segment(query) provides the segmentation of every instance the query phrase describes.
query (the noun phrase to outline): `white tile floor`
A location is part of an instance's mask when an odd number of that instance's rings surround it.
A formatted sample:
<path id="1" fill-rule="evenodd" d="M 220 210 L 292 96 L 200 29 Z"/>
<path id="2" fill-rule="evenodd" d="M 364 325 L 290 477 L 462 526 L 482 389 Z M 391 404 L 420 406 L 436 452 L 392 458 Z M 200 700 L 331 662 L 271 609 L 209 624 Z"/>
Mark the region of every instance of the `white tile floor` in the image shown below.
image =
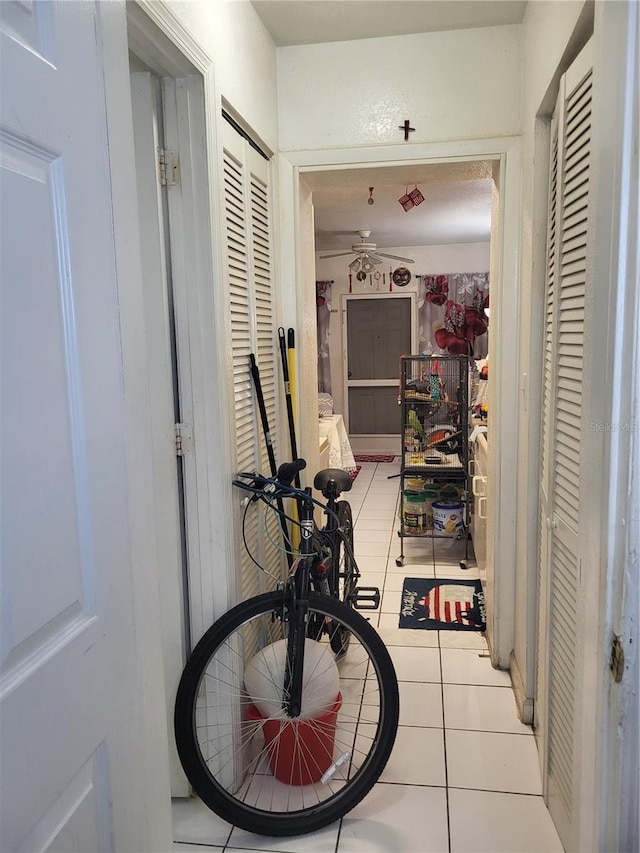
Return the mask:
<path id="1" fill-rule="evenodd" d="M 364 463 L 349 495 L 355 519 L 355 553 L 363 576 L 362 585 L 378 585 L 383 592 L 380 610 L 371 614 L 371 621 L 387 644 L 398 675 L 401 706 L 400 724 L 394 750 L 381 778 L 365 800 L 340 821 L 316 833 L 288 839 L 257 837 L 226 824 L 196 799 L 173 801 L 174 851 L 280 851 L 290 853 L 490 853 L 560 853 L 563 849 L 542 798 L 537 755 L 532 730 L 518 721 L 508 674 L 491 668 L 484 637 L 476 632 L 410 630 L 397 628 L 403 577 L 479 577 L 472 558 L 466 571 L 458 566 L 465 544 L 455 540 L 405 540 L 405 566 L 395 566 L 399 550 L 396 509 L 400 480 L 387 478 L 398 471 L 397 463 Z"/>

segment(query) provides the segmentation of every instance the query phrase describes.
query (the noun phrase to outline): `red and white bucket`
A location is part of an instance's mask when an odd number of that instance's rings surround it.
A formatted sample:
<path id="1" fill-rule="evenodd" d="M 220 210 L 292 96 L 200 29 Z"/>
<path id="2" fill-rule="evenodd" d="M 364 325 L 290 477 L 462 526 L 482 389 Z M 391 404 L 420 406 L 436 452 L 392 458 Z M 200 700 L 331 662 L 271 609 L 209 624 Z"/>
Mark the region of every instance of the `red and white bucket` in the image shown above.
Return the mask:
<path id="1" fill-rule="evenodd" d="M 300 720 L 265 718 L 254 704 L 250 705 L 247 712 L 248 721 L 260 723 L 264 737 L 270 768 L 274 776 L 283 783 L 299 786 L 318 782 L 333 763 L 333 757 L 337 719 L 342 702 L 342 696 L 339 692 L 335 702 L 328 711 L 314 718 Z"/>

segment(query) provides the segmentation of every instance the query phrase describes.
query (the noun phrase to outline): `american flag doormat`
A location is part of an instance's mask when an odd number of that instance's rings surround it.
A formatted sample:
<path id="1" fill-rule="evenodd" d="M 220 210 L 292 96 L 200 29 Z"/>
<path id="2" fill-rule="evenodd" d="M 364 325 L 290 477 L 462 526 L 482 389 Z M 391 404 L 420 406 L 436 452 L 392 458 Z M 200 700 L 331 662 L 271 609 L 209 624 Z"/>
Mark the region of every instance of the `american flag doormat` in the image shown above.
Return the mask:
<path id="1" fill-rule="evenodd" d="M 486 631 L 486 614 L 484 594 L 480 580 L 405 578 L 403 585 L 399 623 L 400 628 L 443 630 Z"/>

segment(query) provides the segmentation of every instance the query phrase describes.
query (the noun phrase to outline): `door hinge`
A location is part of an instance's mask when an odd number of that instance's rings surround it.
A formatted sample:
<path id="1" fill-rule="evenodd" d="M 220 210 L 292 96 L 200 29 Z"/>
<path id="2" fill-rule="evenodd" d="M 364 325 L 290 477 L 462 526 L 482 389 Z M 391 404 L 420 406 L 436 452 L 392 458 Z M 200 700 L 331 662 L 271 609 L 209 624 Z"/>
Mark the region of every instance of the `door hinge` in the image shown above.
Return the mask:
<path id="1" fill-rule="evenodd" d="M 612 638 L 611 646 L 610 665 L 610 669 L 615 682 L 620 683 L 624 673 L 625 659 L 624 652 L 620 636 L 614 634 Z"/>
<path id="2" fill-rule="evenodd" d="M 184 423 L 175 423 L 175 448 L 177 456 L 184 456 L 193 452 L 193 439 L 191 426 Z"/>
<path id="3" fill-rule="evenodd" d="M 179 165 L 178 152 L 171 150 L 158 148 L 157 153 L 158 175 L 161 186 L 176 186 L 179 182 Z"/>

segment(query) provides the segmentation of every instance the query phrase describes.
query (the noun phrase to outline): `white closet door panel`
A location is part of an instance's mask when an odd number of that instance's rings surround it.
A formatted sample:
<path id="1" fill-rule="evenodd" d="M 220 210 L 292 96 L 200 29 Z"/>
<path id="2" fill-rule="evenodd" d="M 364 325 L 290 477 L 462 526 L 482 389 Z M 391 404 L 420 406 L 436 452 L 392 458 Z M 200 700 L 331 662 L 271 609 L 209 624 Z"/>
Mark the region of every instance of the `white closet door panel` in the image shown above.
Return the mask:
<path id="1" fill-rule="evenodd" d="M 247 163 L 249 171 L 250 235 L 254 308 L 254 350 L 259 367 L 266 412 L 272 435 L 272 446 L 277 464 L 287 460 L 279 457 L 277 432 L 278 418 L 278 355 L 275 342 L 276 329 L 272 269 L 272 222 L 269 186 L 269 171 L 267 161 L 247 145 Z M 263 579 L 263 589 L 275 588 L 276 579 L 282 578 L 282 552 L 272 543 L 281 543 L 280 523 L 274 512 L 267 512 L 264 521 L 261 545 L 261 560 L 268 573 Z M 263 471 L 268 471 L 269 463 L 265 444 L 261 439 L 260 466 Z"/>
<path id="2" fill-rule="evenodd" d="M 224 138 L 223 161 L 226 240 L 226 260 L 228 281 L 231 340 L 231 351 L 235 436 L 235 467 L 238 472 L 251 471 L 257 469 L 256 448 L 256 425 L 252 385 L 249 370 L 249 355 L 251 351 L 251 313 L 249 283 L 249 252 L 247 228 L 247 209 L 245 195 L 245 179 L 242 146 L 231 129 L 223 125 Z M 251 581 L 255 578 L 256 570 L 247 551 L 256 552 L 258 540 L 258 514 L 252 506 L 244 521 L 244 528 L 241 535 L 242 511 L 238 511 L 236 520 L 238 533 L 236 553 L 239 561 L 236 585 L 242 598 L 251 593 Z"/>
<path id="3" fill-rule="evenodd" d="M 223 122 L 223 152 L 228 283 L 231 338 L 236 456 L 236 470 L 271 472 L 250 371 L 250 353 L 255 354 L 272 440 L 272 446 L 277 460 L 277 379 L 274 343 L 275 338 L 274 301 L 272 275 L 272 237 L 269 180 L 269 164 L 228 122 Z M 242 511 L 237 514 L 237 553 L 239 557 L 238 588 L 242 599 L 253 595 L 274 584 L 254 564 L 246 549 L 274 576 L 281 576 L 282 554 L 271 544 L 280 542 L 279 522 L 274 514 L 257 505 L 251 505 L 241 534 Z"/>
<path id="4" fill-rule="evenodd" d="M 574 744 L 575 690 L 577 663 L 577 600 L 580 582 L 580 561 L 579 556 L 581 443 L 585 297 L 589 231 L 589 173 L 591 126 L 591 73 L 586 51 L 562 80 L 554 121 L 558 125 L 557 138 L 552 133 L 552 172 L 549 211 L 543 402 L 543 438 L 541 451 L 540 580 L 545 611 L 540 621 L 539 654 L 539 709 L 537 718 L 542 727 L 544 788 L 549 807 L 564 844 L 571 848 L 573 835 L 574 789 L 578 762 Z"/>

